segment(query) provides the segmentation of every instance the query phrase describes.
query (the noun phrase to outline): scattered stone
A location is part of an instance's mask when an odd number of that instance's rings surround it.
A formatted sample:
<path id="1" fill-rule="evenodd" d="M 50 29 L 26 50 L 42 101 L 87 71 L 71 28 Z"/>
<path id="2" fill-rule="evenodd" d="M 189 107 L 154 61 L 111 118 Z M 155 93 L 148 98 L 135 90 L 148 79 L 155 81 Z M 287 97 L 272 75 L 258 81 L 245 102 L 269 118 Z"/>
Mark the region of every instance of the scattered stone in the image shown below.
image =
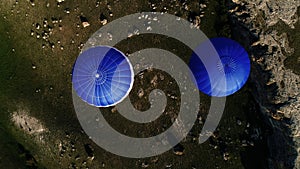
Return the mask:
<path id="1" fill-rule="evenodd" d="M 246 147 L 247 145 L 247 141 L 246 140 L 242 140 L 241 143 L 242 143 L 242 147 Z"/>
<path id="2" fill-rule="evenodd" d="M 141 87 L 141 89 L 139 89 L 138 93 L 138 97 L 141 98 L 144 96 L 144 91 Z"/>
<path id="3" fill-rule="evenodd" d="M 157 86 L 158 82 L 158 76 L 156 74 L 151 81 L 150 83 L 155 87 Z"/>
<path id="4" fill-rule="evenodd" d="M 224 152 L 226 153 L 223 153 L 223 158 L 226 162 L 227 161 L 231 158 L 230 157 L 228 152 Z"/>
<path id="5" fill-rule="evenodd" d="M 159 159 L 156 157 L 152 160 L 150 161 L 153 163 L 157 163 Z"/>
<path id="6" fill-rule="evenodd" d="M 85 161 L 83 161 L 82 164 L 84 166 L 86 166 L 87 162 Z"/>
<path id="7" fill-rule="evenodd" d="M 50 35 L 53 29 L 52 27 L 48 25 L 48 30 L 50 33 Z"/>
<path id="8" fill-rule="evenodd" d="M 77 155 L 75 158 L 76 161 L 79 161 L 80 159 L 80 155 Z"/>
<path id="9" fill-rule="evenodd" d="M 114 36 L 110 33 L 107 33 L 108 40 L 112 41 L 113 37 Z"/>
<path id="10" fill-rule="evenodd" d="M 171 168 L 173 165 L 172 164 L 168 164 L 164 167 L 167 168 Z"/>
<path id="11" fill-rule="evenodd" d="M 148 168 L 149 166 L 150 165 L 146 162 L 143 162 L 142 164 L 142 168 Z"/>
<path id="12" fill-rule="evenodd" d="M 57 18 L 53 17 L 51 17 L 52 23 L 55 24 L 59 22 Z"/>
<path id="13" fill-rule="evenodd" d="M 202 9 L 207 7 L 207 5 L 205 4 L 200 4 L 200 8 L 202 8 Z"/>
<path id="14" fill-rule="evenodd" d="M 55 47 L 54 43 L 50 43 L 51 48 L 54 49 Z"/>
<path id="15" fill-rule="evenodd" d="M 182 156 L 184 153 L 184 148 L 180 143 L 178 144 L 177 145 L 173 147 L 173 150 L 174 154 L 179 155 L 177 156 Z"/>
<path id="16" fill-rule="evenodd" d="M 250 123 L 248 122 L 246 126 L 248 129 L 250 127 Z"/>
<path id="17" fill-rule="evenodd" d="M 36 23 L 36 29 L 39 30 L 40 28 L 41 27 L 39 23 Z"/>
<path id="18" fill-rule="evenodd" d="M 199 116 L 199 118 L 198 116 L 199 124 L 203 124 L 204 122 L 202 116 Z"/>
<path id="19" fill-rule="evenodd" d="M 178 97 L 171 94 L 168 94 L 168 96 L 172 99 L 176 100 L 177 98 Z"/>
<path id="20" fill-rule="evenodd" d="M 133 33 L 128 33 L 128 36 L 127 37 L 129 38 L 133 36 Z"/>
<path id="21" fill-rule="evenodd" d="M 65 8 L 64 11 L 65 13 L 70 14 L 70 9 L 69 8 Z"/>
<path id="22" fill-rule="evenodd" d="M 253 147 L 254 147 L 254 142 L 253 141 L 249 141 L 248 144 Z"/>
<path id="23" fill-rule="evenodd" d="M 29 112 L 26 110 L 20 109 L 12 114 L 12 119 L 11 119 L 17 127 L 19 127 L 29 134 L 33 134 L 38 135 L 46 131 L 48 131 L 47 130 L 41 122 L 37 119 L 29 115 Z M 40 89 L 37 89 L 37 91 L 40 91 Z"/>
<path id="24" fill-rule="evenodd" d="M 96 8 L 98 8 L 100 4 L 100 2 L 98 0 L 96 3 Z"/>
<path id="25" fill-rule="evenodd" d="M 108 21 L 105 19 L 102 21 L 101 20 L 102 25 L 106 25 Z"/>
<path id="26" fill-rule="evenodd" d="M 117 108 L 115 107 L 114 106 L 111 110 L 112 113 L 116 113 L 117 112 Z"/>
<path id="27" fill-rule="evenodd" d="M 87 22 L 82 22 L 82 25 L 84 28 L 89 26 L 91 25 Z"/>
<path id="28" fill-rule="evenodd" d="M 194 27 L 195 27 L 199 29 L 200 28 L 201 18 L 200 16 L 195 16 L 195 20 L 194 18 L 193 23 Z"/>
<path id="29" fill-rule="evenodd" d="M 133 32 L 134 35 L 139 35 L 140 34 L 139 29 L 135 29 Z"/>
<path id="30" fill-rule="evenodd" d="M 152 28 L 153 27 L 149 26 L 145 29 L 148 31 L 152 31 Z"/>
<path id="31" fill-rule="evenodd" d="M 160 80 L 162 80 L 162 82 L 165 78 L 163 74 L 158 75 L 160 76 Z"/>
<path id="32" fill-rule="evenodd" d="M 90 25 L 86 17 L 82 16 L 80 16 L 80 19 L 82 23 L 82 25 L 84 28 L 90 26 Z"/>
<path id="33" fill-rule="evenodd" d="M 242 121 L 241 120 L 237 118 L 236 122 L 237 124 L 237 125 L 241 126 L 242 125 Z"/>

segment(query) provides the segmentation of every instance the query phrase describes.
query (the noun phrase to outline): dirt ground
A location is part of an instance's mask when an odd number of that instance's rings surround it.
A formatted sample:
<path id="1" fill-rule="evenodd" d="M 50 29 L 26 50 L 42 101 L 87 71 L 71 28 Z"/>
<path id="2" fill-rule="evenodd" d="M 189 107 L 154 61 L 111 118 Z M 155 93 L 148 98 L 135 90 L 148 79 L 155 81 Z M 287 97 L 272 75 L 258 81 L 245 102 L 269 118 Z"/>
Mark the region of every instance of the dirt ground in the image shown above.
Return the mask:
<path id="1" fill-rule="evenodd" d="M 0 109 L 0 168 L 109 168 L 113 169 L 130 168 L 172 168 L 176 169 L 209 168 L 238 169 L 245 168 L 254 169 L 264 168 L 267 152 L 264 139 L 269 128 L 262 124 L 259 115 L 257 106 L 252 97 L 249 83 L 241 90 L 227 99 L 226 109 L 221 122 L 213 137 L 203 144 L 199 145 L 195 140 L 200 132 L 208 110 L 210 98 L 201 93 L 201 105 L 198 119 L 190 134 L 181 144 L 184 148 L 184 154 L 180 156 L 170 151 L 158 156 L 144 159 L 130 159 L 117 156 L 106 151 L 94 144 L 82 130 L 74 111 L 71 95 L 71 75 L 72 67 L 83 45 L 90 36 L 103 25 L 99 17 L 104 15 L 108 23 L 113 20 L 129 14 L 145 11 L 152 11 L 167 12 L 189 20 L 194 23 L 201 17 L 200 28 L 209 38 L 220 36 L 231 37 L 230 24 L 228 20 L 226 1 L 180 0 L 165 1 L 155 0 L 148 1 L 134 0 L 127 1 L 111 0 L 66 0 L 60 3 L 54 0 L 28 0 L 24 1 L 2 0 L 0 4 L 0 97 L 1 104 Z M 180 97 L 177 86 L 169 75 L 159 70 L 144 71 L 144 78 L 136 77 L 133 89 L 130 94 L 131 101 L 137 109 L 146 110 L 150 106 L 147 99 L 148 94 L 155 88 L 163 89 L 169 97 L 165 115 L 149 125 L 141 125 L 133 123 L 125 119 L 117 112 L 113 113 L 111 108 L 105 108 L 104 116 L 111 125 L 117 130 L 132 136 L 145 136 L 158 133 L 172 124 L 171 119 L 177 114 Z M 154 47 L 171 50 L 187 63 L 191 52 L 187 47 L 171 38 L 155 35 L 140 35 L 119 43 L 116 47 L 125 53 L 132 53 L 143 48 Z M 79 16 L 87 17 L 90 26 L 83 27 Z M 157 87 L 148 82 L 157 78 Z M 140 90 L 144 91 L 143 97 L 137 97 Z M 16 113 L 25 110 L 26 114 Z"/>

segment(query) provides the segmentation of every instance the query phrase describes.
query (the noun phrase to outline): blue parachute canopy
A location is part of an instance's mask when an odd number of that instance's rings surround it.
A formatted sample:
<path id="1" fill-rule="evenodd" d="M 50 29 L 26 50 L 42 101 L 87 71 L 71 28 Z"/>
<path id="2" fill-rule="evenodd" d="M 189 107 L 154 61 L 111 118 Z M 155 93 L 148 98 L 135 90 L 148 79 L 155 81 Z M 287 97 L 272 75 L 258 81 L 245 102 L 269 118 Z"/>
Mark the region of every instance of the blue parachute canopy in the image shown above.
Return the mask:
<path id="1" fill-rule="evenodd" d="M 196 48 L 191 57 L 189 64 L 189 66 L 196 80 L 196 83 L 199 90 L 208 95 L 211 96 L 221 97 L 230 95 L 234 93 L 244 86 L 249 76 L 250 70 L 250 61 L 247 53 L 243 47 L 239 44 L 231 39 L 225 38 L 213 38 L 208 42 L 204 42 Z M 210 78 L 206 68 L 200 58 L 207 57 L 206 54 L 209 53 L 214 53 L 212 52 L 208 52 L 207 49 L 208 43 L 211 43 L 219 56 L 213 58 L 220 58 L 217 60 L 212 60 L 208 66 L 214 66 L 219 71 L 212 72 L 211 76 L 214 76 Z M 220 87 L 220 84 L 225 84 L 225 82 L 221 82 L 226 79 L 226 87 Z"/>
<path id="2" fill-rule="evenodd" d="M 75 63 L 73 69 L 72 78 L 73 88 L 76 92 L 80 98 L 89 104 L 98 107 L 106 107 L 115 105 L 123 100 L 129 93 L 132 87 L 133 83 L 133 79 L 134 75 L 132 67 L 128 59 L 123 53 L 112 47 L 104 46 L 96 46 L 88 49 L 80 54 Z"/>

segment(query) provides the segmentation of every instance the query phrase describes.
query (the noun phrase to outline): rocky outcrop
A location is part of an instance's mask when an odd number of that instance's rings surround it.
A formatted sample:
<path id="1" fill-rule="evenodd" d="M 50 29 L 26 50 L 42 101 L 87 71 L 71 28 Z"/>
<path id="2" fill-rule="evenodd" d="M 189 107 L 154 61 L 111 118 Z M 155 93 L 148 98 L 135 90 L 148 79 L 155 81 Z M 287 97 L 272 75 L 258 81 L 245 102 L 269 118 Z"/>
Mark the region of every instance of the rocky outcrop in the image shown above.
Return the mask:
<path id="1" fill-rule="evenodd" d="M 248 50 L 251 55 L 253 68 L 251 74 L 251 80 L 254 85 L 254 94 L 257 101 L 260 105 L 266 123 L 271 126 L 273 131 L 268 138 L 269 154 L 269 158 L 268 162 L 271 169 L 291 168 L 300 169 L 300 80 L 300 76 L 296 74 L 285 66 L 284 61 L 288 56 L 294 52 L 294 49 L 290 47 L 286 32 L 281 33 L 272 27 L 281 21 L 293 29 L 295 29 L 295 24 L 298 20 L 297 10 L 300 5 L 300 0 L 249 0 L 232 0 L 230 7 L 232 25 L 234 30 L 234 38 L 241 41 L 246 46 L 250 46 Z"/>
<path id="2" fill-rule="evenodd" d="M 38 140 L 42 141 L 43 136 L 42 135 L 43 133 L 48 132 L 48 129 L 43 125 L 41 121 L 36 118 L 32 116 L 30 116 L 29 111 L 26 109 L 19 109 L 19 110 L 12 113 L 12 115 L 11 119 L 14 124 L 22 130 L 27 133 L 35 136 L 40 138 Z"/>

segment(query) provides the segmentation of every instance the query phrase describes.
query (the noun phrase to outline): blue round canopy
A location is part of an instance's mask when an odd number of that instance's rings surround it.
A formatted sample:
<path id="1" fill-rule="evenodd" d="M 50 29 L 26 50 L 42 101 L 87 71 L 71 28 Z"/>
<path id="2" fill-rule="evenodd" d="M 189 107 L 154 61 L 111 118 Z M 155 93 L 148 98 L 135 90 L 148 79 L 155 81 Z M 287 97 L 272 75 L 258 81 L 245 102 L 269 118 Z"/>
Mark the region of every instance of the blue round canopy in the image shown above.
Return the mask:
<path id="1" fill-rule="evenodd" d="M 132 67 L 129 61 L 125 55 L 121 52 L 113 47 L 105 46 L 96 46 L 88 49 L 80 54 L 75 63 L 73 68 L 72 79 L 73 87 L 76 92 L 80 98 L 89 104 L 98 107 L 106 107 L 115 105 L 123 100 L 129 93 L 132 87 L 134 75 Z"/>
<path id="2" fill-rule="evenodd" d="M 189 66 L 196 80 L 196 84 L 199 90 L 208 95 L 211 96 L 221 97 L 230 95 L 238 91 L 246 82 L 249 76 L 250 70 L 250 61 L 247 53 L 243 47 L 239 44 L 231 39 L 225 38 L 212 38 L 209 42 L 205 42 L 197 47 L 196 52 L 193 52 L 189 64 Z M 211 43 L 219 56 L 213 58 L 220 58 L 217 60 L 212 60 L 208 66 L 214 66 L 216 71 L 210 73 L 212 77 L 210 78 L 206 68 L 200 58 L 207 57 L 206 54 L 209 53 L 207 50 L 208 43 Z M 221 84 L 225 84 L 223 80 L 226 80 L 226 87 L 219 85 Z"/>

